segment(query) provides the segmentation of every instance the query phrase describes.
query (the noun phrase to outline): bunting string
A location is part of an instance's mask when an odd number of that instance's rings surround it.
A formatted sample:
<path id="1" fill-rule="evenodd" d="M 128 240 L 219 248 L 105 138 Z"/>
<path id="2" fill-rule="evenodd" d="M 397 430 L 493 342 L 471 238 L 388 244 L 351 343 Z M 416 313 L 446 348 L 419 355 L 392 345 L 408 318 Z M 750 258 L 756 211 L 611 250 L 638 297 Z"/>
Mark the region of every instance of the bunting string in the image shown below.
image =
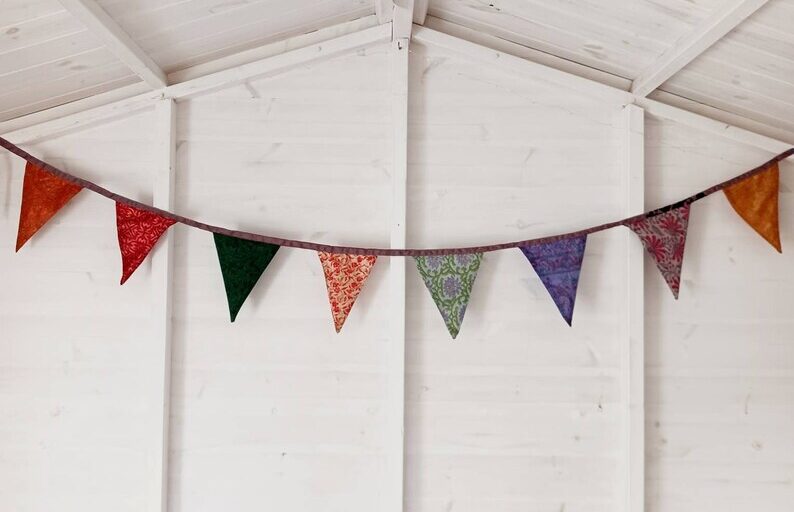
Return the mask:
<path id="1" fill-rule="evenodd" d="M 567 233 L 531 239 L 482 246 L 421 249 L 412 248 L 404 249 L 350 247 L 275 237 L 242 231 L 237 231 L 205 223 L 145 204 L 115 193 L 93 182 L 83 179 L 61 170 L 35 157 L 9 141 L 0 136 L 0 146 L 12 153 L 66 181 L 136 209 L 158 215 L 170 221 L 217 234 L 257 242 L 328 253 L 339 254 L 377 256 L 442 256 L 460 254 L 476 254 L 508 249 L 525 247 L 569 239 L 581 238 L 590 234 L 621 226 L 627 226 L 691 204 L 699 200 L 766 171 L 772 166 L 794 154 L 794 148 L 788 149 L 757 167 L 728 180 L 724 181 L 677 202 L 638 215 Z"/>

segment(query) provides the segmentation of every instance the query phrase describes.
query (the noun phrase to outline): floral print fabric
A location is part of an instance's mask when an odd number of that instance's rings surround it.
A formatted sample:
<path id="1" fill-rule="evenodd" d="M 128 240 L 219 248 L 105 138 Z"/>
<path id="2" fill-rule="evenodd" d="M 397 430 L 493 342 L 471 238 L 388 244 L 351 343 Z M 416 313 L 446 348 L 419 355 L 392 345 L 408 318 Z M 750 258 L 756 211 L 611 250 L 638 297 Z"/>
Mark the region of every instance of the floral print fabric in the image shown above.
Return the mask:
<path id="1" fill-rule="evenodd" d="M 46 171 L 32 162 L 26 164 L 23 186 L 22 198 L 16 247 L 16 252 L 67 203 L 83 188 L 64 180 Z"/>
<path id="2" fill-rule="evenodd" d="M 122 272 L 121 283 L 123 285 L 144 260 L 161 236 L 175 221 L 145 210 L 139 209 L 123 203 L 116 202 L 116 209 L 118 240 L 122 258 Z"/>
<path id="3" fill-rule="evenodd" d="M 646 217 L 628 224 L 628 227 L 638 235 L 644 246 L 653 259 L 676 299 L 679 297 L 680 280 L 686 240 L 690 207 L 689 203 L 677 208 L 652 216 Z"/>
<path id="4" fill-rule="evenodd" d="M 555 303 L 566 322 L 571 326 L 574 307 L 587 236 L 575 238 L 563 239 L 542 244 L 531 245 L 520 248 L 533 267 Z"/>
<path id="5" fill-rule="evenodd" d="M 472 288 L 483 257 L 482 252 L 473 254 L 461 254 L 438 256 L 423 256 L 415 257 L 417 268 L 439 310 L 451 336 L 454 340 L 459 332 L 470 297 Z"/>
<path id="6" fill-rule="evenodd" d="M 342 327 L 372 268 L 376 262 L 378 256 L 370 255 L 358 255 L 318 252 L 319 257 L 325 276 L 329 300 L 336 332 L 340 332 Z"/>

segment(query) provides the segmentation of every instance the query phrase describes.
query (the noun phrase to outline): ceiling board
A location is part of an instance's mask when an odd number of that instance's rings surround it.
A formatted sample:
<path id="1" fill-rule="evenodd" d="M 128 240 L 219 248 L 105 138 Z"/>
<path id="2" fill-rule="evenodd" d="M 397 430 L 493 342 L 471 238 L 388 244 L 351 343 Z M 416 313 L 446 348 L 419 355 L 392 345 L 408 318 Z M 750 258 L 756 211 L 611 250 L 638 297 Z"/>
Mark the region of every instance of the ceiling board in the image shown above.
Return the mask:
<path id="1" fill-rule="evenodd" d="M 633 79 L 679 39 L 689 33 L 724 2 L 717 0 L 560 0 L 553 2 L 542 0 L 431 0 L 429 14 L 585 65 L 623 77 Z"/>
<path id="2" fill-rule="evenodd" d="M 684 96 L 715 107 L 775 126 L 794 130 L 794 33 L 790 30 L 794 19 L 794 0 L 772 0 L 742 24 L 702 54 L 661 86 L 661 90 Z"/>

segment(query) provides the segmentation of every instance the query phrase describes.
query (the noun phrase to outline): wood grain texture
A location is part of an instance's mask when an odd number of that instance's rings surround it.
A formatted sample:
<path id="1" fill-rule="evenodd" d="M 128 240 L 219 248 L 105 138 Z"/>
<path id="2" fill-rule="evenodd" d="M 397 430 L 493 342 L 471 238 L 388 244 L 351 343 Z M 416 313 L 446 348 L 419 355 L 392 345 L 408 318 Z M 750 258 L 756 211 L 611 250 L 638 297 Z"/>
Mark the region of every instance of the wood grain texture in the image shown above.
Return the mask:
<path id="1" fill-rule="evenodd" d="M 487 254 L 483 262 L 459 337 L 451 341 L 440 316 L 416 272 L 408 273 L 406 457 L 406 511 L 419 512 L 438 510 L 614 510 L 618 505 L 619 432 L 621 417 L 619 324 L 622 320 L 624 295 L 619 281 L 626 256 L 621 232 L 612 231 L 589 237 L 573 329 L 568 328 L 523 255 L 518 250 Z M 410 245 L 476 243 L 557 232 L 582 223 L 623 214 L 620 148 L 623 128 L 619 110 L 531 78 L 520 80 L 441 49 L 414 43 L 412 47 L 409 122 L 409 241 Z M 601 163 L 596 170 L 588 161 Z"/>
<path id="2" fill-rule="evenodd" d="M 0 375 L 0 401 L 5 420 L 0 424 L 0 471 L 4 482 L 0 489 L 0 501 L 7 510 L 100 510 L 141 511 L 147 506 L 145 489 L 152 469 L 148 457 L 154 447 L 144 421 L 162 405 L 143 392 L 154 375 L 155 347 L 149 343 L 150 294 L 147 264 L 124 288 L 118 286 L 120 263 L 113 219 L 113 203 L 94 195 L 80 194 L 17 255 L 11 246 L 16 230 L 23 170 L 22 160 L 0 156 L 0 166 L 12 166 L 0 182 L 0 263 L 3 285 L 0 294 Z M 35 145 L 30 149 L 49 157 L 75 172 L 90 176 L 140 198 L 151 200 L 153 136 L 149 128 L 153 122 L 151 111 L 98 128 Z"/>
<path id="3" fill-rule="evenodd" d="M 738 217 L 720 194 L 700 202 L 692 211 L 680 299 L 675 303 L 652 264 L 646 265 L 646 434 L 648 510 L 652 512 L 672 510 L 691 511 L 713 508 L 740 511 L 757 510 L 759 506 L 774 512 L 788 510 L 794 494 L 794 447 L 789 434 L 794 426 L 794 413 L 790 398 L 794 386 L 792 324 L 789 308 L 793 292 L 790 275 L 792 252 L 777 253 Z M 751 161 L 766 158 L 768 153 L 675 123 L 651 118 L 647 130 L 646 196 L 650 207 L 704 182 L 726 176 Z M 781 163 L 781 210 L 783 246 L 791 242 L 791 225 L 785 226 L 791 217 L 791 164 Z"/>
<path id="4" fill-rule="evenodd" d="M 387 257 L 377 262 L 340 335 L 335 334 L 319 260 L 313 251 L 281 249 L 245 303 L 235 323 L 230 325 L 220 273 L 211 235 L 195 230 L 177 232 L 176 243 L 170 505 L 172 511 L 254 510 L 264 506 L 287 510 L 366 511 L 381 501 L 386 485 L 388 371 L 390 304 Z M 180 212 L 236 227 L 339 242 L 346 240 L 388 246 L 390 237 L 392 134 L 387 44 L 181 103 L 177 123 L 178 139 L 177 205 Z"/>

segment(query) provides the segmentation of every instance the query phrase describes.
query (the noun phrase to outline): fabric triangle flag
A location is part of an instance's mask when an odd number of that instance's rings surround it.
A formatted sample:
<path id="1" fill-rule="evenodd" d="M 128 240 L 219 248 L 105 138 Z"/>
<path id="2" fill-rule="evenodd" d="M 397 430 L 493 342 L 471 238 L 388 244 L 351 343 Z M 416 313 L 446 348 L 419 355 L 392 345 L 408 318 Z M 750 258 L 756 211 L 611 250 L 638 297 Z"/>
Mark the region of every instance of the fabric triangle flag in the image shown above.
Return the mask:
<path id="1" fill-rule="evenodd" d="M 68 202 L 79 192 L 82 188 L 47 171 L 43 168 L 31 162 L 27 162 L 24 176 L 22 198 L 16 246 L 16 252 Z"/>
<path id="2" fill-rule="evenodd" d="M 628 227 L 637 234 L 647 251 L 653 259 L 676 299 L 678 298 L 680 285 L 680 278 L 682 267 L 687 233 L 690 208 L 689 203 L 660 213 L 644 217 L 639 220 L 629 223 Z"/>
<path id="3" fill-rule="evenodd" d="M 549 293 L 566 322 L 571 326 L 574 307 L 587 236 L 585 235 L 580 237 L 563 239 L 545 243 L 519 247 L 529 261 Z"/>
<path id="4" fill-rule="evenodd" d="M 322 252 L 318 253 L 325 277 L 335 328 L 337 333 L 341 331 L 342 327 L 377 259 L 376 255 L 359 255 Z"/>
<path id="5" fill-rule="evenodd" d="M 475 280 L 483 257 L 481 252 L 471 254 L 458 254 L 438 256 L 423 256 L 415 257 L 417 268 L 424 282 L 439 310 L 450 334 L 454 340 L 459 333 Z"/>
<path id="6" fill-rule="evenodd" d="M 226 292 L 231 321 L 234 322 L 239 311 L 260 277 L 271 262 L 280 246 L 214 233 L 214 239 Z"/>
<path id="7" fill-rule="evenodd" d="M 120 202 L 116 202 L 116 211 L 118 240 L 122 258 L 122 275 L 120 283 L 124 284 L 143 261 L 166 230 L 176 222 L 155 213 L 140 209 Z"/>
<path id="8" fill-rule="evenodd" d="M 766 170 L 728 187 L 723 190 L 727 198 L 734 209 L 750 226 L 779 252 L 782 252 L 779 231 L 779 210 L 778 206 L 779 186 L 779 165 L 775 163 Z"/>

